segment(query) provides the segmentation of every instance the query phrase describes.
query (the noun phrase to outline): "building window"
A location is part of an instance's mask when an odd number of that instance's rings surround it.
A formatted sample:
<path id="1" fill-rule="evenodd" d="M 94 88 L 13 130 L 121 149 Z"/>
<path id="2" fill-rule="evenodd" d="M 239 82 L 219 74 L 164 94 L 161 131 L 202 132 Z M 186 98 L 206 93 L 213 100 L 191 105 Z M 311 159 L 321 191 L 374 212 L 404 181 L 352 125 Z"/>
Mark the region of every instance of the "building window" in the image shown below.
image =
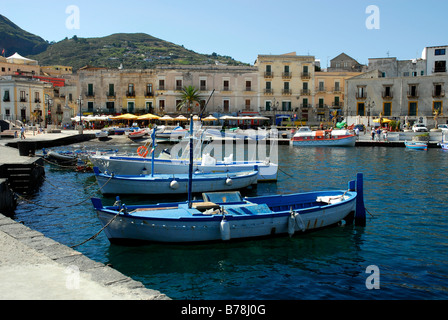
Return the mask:
<path id="1" fill-rule="evenodd" d="M 109 113 L 113 113 L 115 108 L 115 103 L 113 102 L 106 102 L 106 107 Z"/>
<path id="2" fill-rule="evenodd" d="M 35 92 L 35 97 L 34 101 L 35 103 L 39 103 L 41 102 L 40 98 L 40 94 L 39 92 Z"/>
<path id="3" fill-rule="evenodd" d="M 323 92 L 325 91 L 325 85 L 324 81 L 319 81 L 318 91 Z"/>
<path id="4" fill-rule="evenodd" d="M 159 80 L 159 90 L 165 90 L 165 80 Z"/>
<path id="5" fill-rule="evenodd" d="M 223 100 L 223 107 L 224 113 L 229 113 L 230 111 L 230 101 L 228 100 Z"/>
<path id="6" fill-rule="evenodd" d="M 153 95 L 153 87 L 152 83 L 148 83 L 146 86 L 146 94 L 144 94 L 148 97 L 154 96 Z"/>
<path id="7" fill-rule="evenodd" d="M 417 116 L 418 108 L 418 102 L 409 102 L 408 115 L 411 116 Z"/>
<path id="8" fill-rule="evenodd" d="M 267 111 L 271 111 L 271 107 L 272 103 L 271 101 L 265 101 L 265 110 Z"/>
<path id="9" fill-rule="evenodd" d="M 367 95 L 366 88 L 365 86 L 358 86 L 357 89 L 356 98 L 359 99 L 366 99 Z"/>
<path id="10" fill-rule="evenodd" d="M 442 84 L 434 84 L 433 97 L 443 97 L 444 95 L 444 91 L 442 89 Z"/>
<path id="11" fill-rule="evenodd" d="M 24 91 L 20 91 L 20 102 L 27 102 L 26 99 L 26 92 Z"/>
<path id="12" fill-rule="evenodd" d="M 438 113 L 438 115 L 443 115 L 443 102 L 441 101 L 434 101 L 433 104 L 433 114 Z"/>
<path id="13" fill-rule="evenodd" d="M 10 94 L 9 90 L 6 90 L 4 91 L 3 102 L 10 102 Z"/>
<path id="14" fill-rule="evenodd" d="M 246 91 L 252 91 L 251 88 L 251 81 L 246 81 Z"/>
<path id="15" fill-rule="evenodd" d="M 134 97 L 135 95 L 134 83 L 133 85 L 132 83 L 128 85 L 128 89 L 127 94 L 128 97 Z"/>
<path id="16" fill-rule="evenodd" d="M 433 72 L 435 73 L 442 72 L 446 72 L 446 61 L 435 61 L 434 68 Z"/>
<path id="17" fill-rule="evenodd" d="M 165 110 L 165 100 L 160 100 L 159 103 L 159 112 L 163 113 Z"/>
<path id="18" fill-rule="evenodd" d="M 88 84 L 88 89 L 87 96 L 92 97 L 90 96 L 94 96 L 94 85 L 92 84 Z"/>
<path id="19" fill-rule="evenodd" d="M 392 103 L 390 102 L 384 102 L 383 107 L 383 116 L 391 116 L 392 114 Z"/>
<path id="20" fill-rule="evenodd" d="M 115 95 L 115 93 L 114 84 L 109 84 L 109 91 L 107 95 L 110 97 L 114 97 Z"/>
<path id="21" fill-rule="evenodd" d="M 206 80 L 200 80 L 200 90 L 202 91 L 206 91 L 207 89 L 207 84 Z"/>
<path id="22" fill-rule="evenodd" d="M 182 80 L 176 80 L 176 90 L 178 91 L 182 90 L 182 86 L 183 86 Z"/>
<path id="23" fill-rule="evenodd" d="M 94 103 L 92 102 L 88 102 L 88 108 L 87 112 L 89 113 L 93 113 L 94 109 Z"/>
<path id="24" fill-rule="evenodd" d="M 320 108 L 324 108 L 324 99 L 323 98 L 319 98 L 318 107 Z"/>
<path id="25" fill-rule="evenodd" d="M 250 111 L 251 109 L 251 101 L 250 99 L 246 99 L 245 102 L 245 109 L 246 111 Z"/>
<path id="26" fill-rule="evenodd" d="M 409 85 L 408 97 L 414 97 L 412 98 L 418 97 L 418 89 L 417 85 Z"/>
<path id="27" fill-rule="evenodd" d="M 146 102 L 146 107 L 145 109 L 147 113 L 153 113 L 153 102 L 149 101 L 151 102 Z"/>
<path id="28" fill-rule="evenodd" d="M 441 55 L 445 55 L 446 51 L 446 49 L 435 49 L 435 54 L 436 56 Z"/>
<path id="29" fill-rule="evenodd" d="M 357 115 L 360 116 L 365 116 L 365 106 L 364 102 L 359 102 L 357 105 Z"/>
<path id="30" fill-rule="evenodd" d="M 127 112 L 130 113 L 134 113 L 135 109 L 135 103 L 133 102 L 128 102 L 127 107 Z"/>
<path id="31" fill-rule="evenodd" d="M 229 80 L 224 80 L 223 83 L 223 91 L 230 91 L 230 89 Z"/>
<path id="32" fill-rule="evenodd" d="M 293 110 L 291 108 L 291 102 L 289 101 L 282 101 L 282 111 L 289 111 Z"/>

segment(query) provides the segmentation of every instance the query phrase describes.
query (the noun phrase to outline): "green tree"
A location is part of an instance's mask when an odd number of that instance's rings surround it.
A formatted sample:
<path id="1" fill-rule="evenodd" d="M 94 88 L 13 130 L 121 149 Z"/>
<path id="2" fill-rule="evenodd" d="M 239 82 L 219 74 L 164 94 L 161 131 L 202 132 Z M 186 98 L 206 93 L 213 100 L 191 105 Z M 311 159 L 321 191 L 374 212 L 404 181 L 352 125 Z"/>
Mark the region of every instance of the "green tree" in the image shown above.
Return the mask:
<path id="1" fill-rule="evenodd" d="M 187 86 L 189 87 L 184 87 L 182 90 L 181 101 L 177 106 L 177 110 L 181 111 L 184 108 L 182 107 L 186 107 L 188 111 L 191 111 L 191 108 L 195 101 L 196 102 L 200 103 L 200 98 L 199 90 L 197 89 L 193 86 Z"/>

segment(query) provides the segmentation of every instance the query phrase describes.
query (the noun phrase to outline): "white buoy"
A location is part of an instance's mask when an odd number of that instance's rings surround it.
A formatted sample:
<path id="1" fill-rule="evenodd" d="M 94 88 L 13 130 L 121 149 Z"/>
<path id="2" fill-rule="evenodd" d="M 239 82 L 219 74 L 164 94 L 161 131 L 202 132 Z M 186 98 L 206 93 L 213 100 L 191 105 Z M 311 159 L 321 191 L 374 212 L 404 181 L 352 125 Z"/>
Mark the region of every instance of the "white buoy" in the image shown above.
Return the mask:
<path id="1" fill-rule="evenodd" d="M 173 180 L 170 184 L 170 188 L 174 190 L 177 190 L 179 187 L 179 183 L 175 180 Z"/>
<path id="2" fill-rule="evenodd" d="M 291 238 L 294 234 L 295 233 L 295 229 L 296 217 L 294 212 L 292 212 L 288 219 L 288 233 Z"/>
<path id="3" fill-rule="evenodd" d="M 223 241 L 227 241 L 231 239 L 230 230 L 230 225 L 228 221 L 224 217 L 220 224 L 221 238 Z"/>
<path id="4" fill-rule="evenodd" d="M 229 178 L 227 178 L 226 183 L 227 186 L 231 186 L 233 184 L 233 180 Z"/>

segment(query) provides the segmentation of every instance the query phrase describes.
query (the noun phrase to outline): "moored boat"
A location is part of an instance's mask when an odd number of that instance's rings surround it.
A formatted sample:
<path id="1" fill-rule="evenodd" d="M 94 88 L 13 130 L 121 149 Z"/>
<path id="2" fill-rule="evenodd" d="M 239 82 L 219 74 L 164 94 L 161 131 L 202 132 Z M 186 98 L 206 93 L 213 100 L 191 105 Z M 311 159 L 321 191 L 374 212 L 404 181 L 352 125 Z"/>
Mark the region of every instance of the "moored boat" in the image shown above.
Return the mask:
<path id="1" fill-rule="evenodd" d="M 189 174 L 144 174 L 136 176 L 124 175 L 112 175 L 101 173 L 97 167 L 93 167 L 95 174 L 100 189 L 103 194 L 142 194 L 149 195 L 172 194 L 187 194 L 189 186 Z M 200 193 L 210 191 L 236 190 L 245 188 L 257 182 L 258 171 L 255 167 L 250 171 L 227 173 L 208 173 L 194 172 L 192 175 L 192 193 Z"/>
<path id="2" fill-rule="evenodd" d="M 104 207 L 100 199 L 91 200 L 106 234 L 111 242 L 124 242 L 133 241 L 173 243 L 193 243 L 211 241 L 223 241 L 280 235 L 292 235 L 337 224 L 343 220 L 350 221 L 355 216 L 361 223 L 365 222 L 365 211 L 363 197 L 362 174 L 358 174 L 357 180 L 349 182 L 349 190 L 323 191 L 285 195 L 278 195 L 248 198 L 242 198 L 240 192 L 203 193 L 203 200 L 195 201 L 149 205 L 131 206 L 122 205 L 118 198 L 114 206 Z"/>
<path id="3" fill-rule="evenodd" d="M 427 151 L 428 145 L 427 143 L 421 142 L 411 142 L 405 141 L 405 144 L 406 148 L 416 150 L 420 150 Z"/>
<path id="4" fill-rule="evenodd" d="M 300 127 L 296 132 L 289 143 L 294 146 L 328 146 L 351 147 L 355 147 L 357 136 L 348 130 L 325 130 L 313 131 L 308 127 Z"/>
<path id="5" fill-rule="evenodd" d="M 134 140 L 142 138 L 147 135 L 148 135 L 148 130 L 144 129 L 140 130 L 134 132 L 130 132 L 128 135 L 128 138 L 132 140 Z"/>

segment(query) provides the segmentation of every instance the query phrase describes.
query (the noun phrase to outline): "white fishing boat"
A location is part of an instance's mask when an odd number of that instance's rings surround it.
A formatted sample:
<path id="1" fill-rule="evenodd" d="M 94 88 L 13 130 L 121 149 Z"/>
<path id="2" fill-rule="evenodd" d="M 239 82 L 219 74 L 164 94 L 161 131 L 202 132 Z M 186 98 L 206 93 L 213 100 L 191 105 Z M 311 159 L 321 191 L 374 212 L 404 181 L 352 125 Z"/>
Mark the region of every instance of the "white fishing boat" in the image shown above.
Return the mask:
<path id="1" fill-rule="evenodd" d="M 325 130 L 313 131 L 308 127 L 300 127 L 295 133 L 290 142 L 291 145 L 296 146 L 302 147 L 309 146 L 327 146 L 350 147 L 355 147 L 357 136 L 348 130 Z"/>
<path id="2" fill-rule="evenodd" d="M 174 194 L 187 194 L 189 185 L 189 174 L 144 174 L 136 176 L 122 175 L 111 175 L 100 172 L 97 167 L 94 167 L 94 172 L 100 189 L 103 194 L 111 195 L 122 195 L 127 194 L 138 195 L 143 194 L 147 195 Z M 192 175 L 192 193 L 198 193 L 218 191 L 243 189 L 257 182 L 258 171 L 252 167 L 252 171 L 228 173 L 208 173 L 194 172 Z"/>
<path id="3" fill-rule="evenodd" d="M 281 235 L 287 235 L 292 236 L 297 233 L 301 233 L 334 225 L 344 220 L 350 222 L 355 218 L 361 225 L 365 224 L 365 211 L 363 197 L 363 174 L 358 174 L 356 181 L 350 181 L 348 190 L 328 191 L 323 191 L 285 195 L 278 195 L 247 198 L 242 198 L 239 192 L 203 193 L 203 200 L 183 202 L 150 205 L 130 206 L 123 205 L 118 197 L 114 206 L 104 207 L 100 199 L 91 199 L 100 221 L 109 240 L 114 243 L 132 242 L 192 243 L 212 241 L 224 241 Z"/>

